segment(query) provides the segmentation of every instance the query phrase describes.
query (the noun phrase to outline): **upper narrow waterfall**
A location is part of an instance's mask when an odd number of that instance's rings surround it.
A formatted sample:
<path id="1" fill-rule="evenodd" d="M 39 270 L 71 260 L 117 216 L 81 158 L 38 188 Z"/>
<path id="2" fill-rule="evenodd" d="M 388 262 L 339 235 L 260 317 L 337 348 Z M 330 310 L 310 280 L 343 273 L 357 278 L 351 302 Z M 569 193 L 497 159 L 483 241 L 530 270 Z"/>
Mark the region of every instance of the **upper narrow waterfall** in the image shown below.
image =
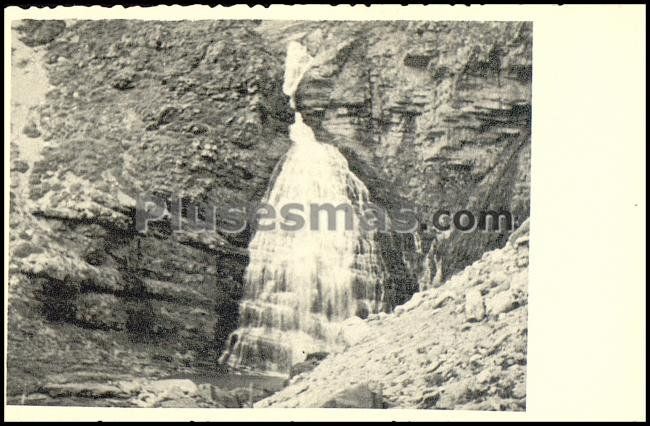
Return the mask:
<path id="1" fill-rule="evenodd" d="M 290 137 L 293 143 L 263 200 L 278 212 L 290 205 L 295 207 L 291 210 L 304 218 L 305 225 L 294 230 L 282 229 L 280 219 L 273 230 L 257 230 L 249 246 L 250 260 L 245 276 L 245 296 L 240 305 L 240 327 L 231 336 L 221 361 L 235 367 L 244 367 L 270 371 L 286 372 L 292 364 L 302 361 L 311 352 L 334 350 L 338 345 L 341 322 L 356 315 L 363 316 L 381 309 L 383 270 L 372 232 L 360 228 L 360 213 L 369 201 L 368 188 L 349 170 L 347 161 L 334 146 L 318 142 L 311 128 L 304 123 L 301 114 L 296 111 L 295 121 L 290 127 Z M 291 105 L 295 109 L 295 93 L 302 77 L 314 61 L 300 43 L 291 42 L 288 47 L 283 91 L 291 97 Z M 321 210 L 318 223 L 319 229 L 315 229 L 311 212 L 312 205 L 350 206 L 352 226 L 347 226 L 343 209 L 337 211 L 334 229 L 328 228 L 328 215 Z"/>

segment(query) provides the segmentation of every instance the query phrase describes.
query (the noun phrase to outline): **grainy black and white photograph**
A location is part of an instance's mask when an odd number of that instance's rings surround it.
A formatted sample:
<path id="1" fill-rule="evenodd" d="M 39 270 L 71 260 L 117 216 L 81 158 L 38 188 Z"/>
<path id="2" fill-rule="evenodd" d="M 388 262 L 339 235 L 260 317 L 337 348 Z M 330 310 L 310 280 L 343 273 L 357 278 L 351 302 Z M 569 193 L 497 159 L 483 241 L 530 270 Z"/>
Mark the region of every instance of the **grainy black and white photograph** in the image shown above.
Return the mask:
<path id="1" fill-rule="evenodd" d="M 11 22 L 10 206 L 6 402 L 13 405 L 90 407 L 323 408 L 524 411 L 526 407 L 527 329 L 531 145 L 532 22 L 516 21 L 127 20 L 22 20 Z"/>
<path id="2" fill-rule="evenodd" d="M 4 315 L 5 421 L 206 421 L 342 421 L 645 420 L 645 167 L 645 6 L 346 5 L 160 6 L 150 7 L 5 7 L 5 236 Z"/>

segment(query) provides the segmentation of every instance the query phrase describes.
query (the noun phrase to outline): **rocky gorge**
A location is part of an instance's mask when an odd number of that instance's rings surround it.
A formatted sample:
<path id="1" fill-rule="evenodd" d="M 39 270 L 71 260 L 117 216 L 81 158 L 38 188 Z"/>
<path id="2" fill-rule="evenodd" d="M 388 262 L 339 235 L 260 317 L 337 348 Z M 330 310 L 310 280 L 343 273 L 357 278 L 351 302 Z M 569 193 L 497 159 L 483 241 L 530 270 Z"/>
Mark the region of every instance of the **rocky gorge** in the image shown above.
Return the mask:
<path id="1" fill-rule="evenodd" d="M 249 21 L 170 22 L 112 20 L 104 21 L 23 21 L 16 29 L 11 75 L 37 74 L 43 99 L 12 97 L 25 115 L 12 115 L 7 392 L 12 403 L 99 403 L 129 406 L 247 406 L 277 390 L 279 386 L 259 385 L 253 390 L 234 386 L 231 390 L 169 377 L 183 373 L 193 375 L 220 370 L 217 360 L 236 325 L 253 228 L 237 234 L 172 232 L 169 222 L 155 222 L 145 234 L 133 227 L 138 194 L 146 193 L 181 204 L 217 201 L 226 205 L 254 204 L 262 198 L 291 143 L 288 131 L 294 115 L 282 87 L 287 42 L 299 39 L 319 60 L 296 89 L 296 106 L 319 139 L 336 147 L 369 190 L 371 198 L 391 211 L 414 205 L 421 225 L 414 234 L 382 234 L 378 244 L 388 272 L 383 284 L 388 297 L 384 313 L 368 317 L 359 328 L 395 334 L 395 339 L 361 339 L 341 354 L 326 357 L 313 372 L 297 375 L 286 389 L 257 405 L 323 406 L 310 389 L 343 388 L 367 382 L 372 390 L 385 377 L 381 393 L 391 405 L 426 408 L 522 409 L 524 405 L 527 240 L 524 232 L 440 233 L 431 227 L 434 209 L 510 211 L 519 226 L 529 217 L 532 30 L 530 23 Z M 346 357 L 368 354 L 373 345 L 383 354 L 424 366 L 400 377 L 355 367 Z M 347 383 L 325 382 L 342 364 L 351 368 Z M 428 322 L 425 318 L 438 318 L 424 339 L 408 337 Z M 480 347 L 481 338 L 500 343 L 496 348 Z M 398 343 L 403 338 L 413 339 L 414 345 Z M 381 357 L 376 365 L 392 365 Z"/>

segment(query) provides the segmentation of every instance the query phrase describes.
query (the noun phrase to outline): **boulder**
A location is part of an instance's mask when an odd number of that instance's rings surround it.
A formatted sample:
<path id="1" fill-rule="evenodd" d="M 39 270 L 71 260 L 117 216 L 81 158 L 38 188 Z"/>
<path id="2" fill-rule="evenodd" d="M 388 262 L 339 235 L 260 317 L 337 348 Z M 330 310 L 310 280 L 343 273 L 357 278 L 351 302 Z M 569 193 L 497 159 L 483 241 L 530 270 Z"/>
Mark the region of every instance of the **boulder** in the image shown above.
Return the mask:
<path id="1" fill-rule="evenodd" d="M 293 377 L 312 370 L 321 362 L 317 360 L 310 360 L 308 361 L 304 361 L 296 364 L 291 367 L 289 374 L 289 378 L 293 378 Z"/>
<path id="2" fill-rule="evenodd" d="M 485 307 L 483 299 L 480 290 L 476 289 L 471 289 L 466 292 L 465 297 L 465 315 L 467 321 L 481 321 L 485 316 Z"/>
<path id="3" fill-rule="evenodd" d="M 366 321 L 356 316 L 346 320 L 342 323 L 341 328 L 337 337 L 340 342 L 346 346 L 351 346 L 358 343 L 368 334 L 370 327 Z"/>
<path id="4" fill-rule="evenodd" d="M 271 392 L 262 389 L 251 387 L 248 388 L 240 387 L 232 390 L 230 394 L 235 397 L 238 402 L 238 407 L 252 407 L 252 404 L 265 398 L 269 396 Z"/>
<path id="5" fill-rule="evenodd" d="M 210 400 L 217 404 L 226 408 L 237 408 L 241 407 L 238 399 L 236 394 L 231 391 L 226 391 L 215 386 L 209 385 L 210 389 Z"/>
<path id="6" fill-rule="evenodd" d="M 307 355 L 305 361 L 296 364 L 292 366 L 290 370 L 289 377 L 290 378 L 314 369 L 320 362 L 328 356 L 328 352 L 315 352 Z"/>
<path id="7" fill-rule="evenodd" d="M 23 134 L 30 138 L 37 138 L 41 136 L 41 133 L 38 128 L 34 122 L 29 122 L 23 129 Z"/>
<path id="8" fill-rule="evenodd" d="M 512 291 L 509 290 L 498 293 L 487 301 L 487 310 L 489 314 L 493 315 L 497 315 L 501 313 L 505 313 L 510 311 L 516 307 L 517 303 Z"/>
<path id="9" fill-rule="evenodd" d="M 164 394 L 170 398 L 186 396 L 193 396 L 198 395 L 199 391 L 198 387 L 195 383 L 188 379 L 165 379 L 148 383 L 145 387 L 145 390 L 155 394 Z"/>
<path id="10" fill-rule="evenodd" d="M 382 394 L 372 391 L 367 383 L 363 383 L 358 385 L 348 388 L 338 393 L 334 397 L 323 404 L 320 408 L 384 408 Z"/>
<path id="11" fill-rule="evenodd" d="M 43 389 L 50 397 L 72 397 L 101 398 L 125 396 L 121 389 L 119 387 L 111 385 L 99 383 L 86 382 L 84 383 L 70 383 L 58 384 L 50 383 L 45 385 Z"/>

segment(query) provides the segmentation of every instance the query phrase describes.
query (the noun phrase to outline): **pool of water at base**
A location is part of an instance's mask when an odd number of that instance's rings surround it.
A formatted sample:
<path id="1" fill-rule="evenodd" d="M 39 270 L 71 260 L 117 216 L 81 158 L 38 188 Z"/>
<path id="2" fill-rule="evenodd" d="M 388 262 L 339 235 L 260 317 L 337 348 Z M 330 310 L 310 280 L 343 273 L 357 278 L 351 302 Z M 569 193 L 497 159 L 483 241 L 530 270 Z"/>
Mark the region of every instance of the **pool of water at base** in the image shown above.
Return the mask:
<path id="1" fill-rule="evenodd" d="M 219 388 L 227 391 L 237 388 L 246 388 L 250 386 L 259 389 L 264 389 L 273 392 L 275 392 L 285 387 L 288 376 L 284 375 L 272 375 L 242 371 L 222 369 L 224 370 L 213 370 L 194 373 L 181 373 L 167 377 L 167 379 L 188 379 L 197 384 L 201 384 L 208 383 Z"/>

